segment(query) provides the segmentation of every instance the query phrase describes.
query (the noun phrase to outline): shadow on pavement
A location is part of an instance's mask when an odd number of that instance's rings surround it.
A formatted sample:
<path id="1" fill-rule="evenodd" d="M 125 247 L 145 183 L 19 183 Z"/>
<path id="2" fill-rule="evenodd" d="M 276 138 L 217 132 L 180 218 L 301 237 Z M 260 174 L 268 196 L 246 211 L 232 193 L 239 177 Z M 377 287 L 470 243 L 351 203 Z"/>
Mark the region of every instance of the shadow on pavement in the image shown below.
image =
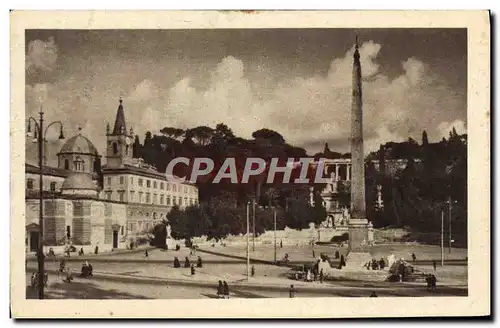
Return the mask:
<path id="1" fill-rule="evenodd" d="M 45 299 L 60 299 L 62 298 L 67 299 L 149 299 L 145 297 L 117 291 L 113 289 L 104 289 L 100 288 L 95 284 L 91 282 L 73 282 L 71 283 L 55 283 L 50 285 L 45 291 Z M 38 299 L 38 292 L 34 288 L 26 287 L 26 299 Z"/>

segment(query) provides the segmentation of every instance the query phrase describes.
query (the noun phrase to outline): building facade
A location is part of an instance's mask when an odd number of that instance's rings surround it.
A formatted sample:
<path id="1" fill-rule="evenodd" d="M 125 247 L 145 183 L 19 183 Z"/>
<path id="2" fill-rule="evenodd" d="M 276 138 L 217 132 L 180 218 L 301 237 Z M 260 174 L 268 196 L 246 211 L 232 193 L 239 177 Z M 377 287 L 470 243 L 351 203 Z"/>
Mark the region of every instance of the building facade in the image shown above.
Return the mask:
<path id="1" fill-rule="evenodd" d="M 144 163 L 142 159 L 133 157 L 132 153 L 133 129 L 127 131 L 123 105 L 120 99 L 113 130 L 107 127 L 106 136 L 107 142 L 106 165 L 100 166 L 101 158 L 92 142 L 80 133 L 67 141 L 61 148 L 57 156 L 57 167 L 42 166 L 43 201 L 44 248 L 63 248 L 70 244 L 92 251 L 97 245 L 101 249 L 122 248 L 137 237 L 151 232 L 154 226 L 166 219 L 168 213 L 174 205 L 184 207 L 198 203 L 198 190 L 196 186 L 188 183 L 180 183 L 159 172 L 153 167 Z M 40 189 L 39 191 L 40 167 L 26 163 L 25 169 L 26 177 L 26 248 L 28 252 L 37 250 L 39 237 Z M 102 185 L 98 182 L 102 178 Z"/>

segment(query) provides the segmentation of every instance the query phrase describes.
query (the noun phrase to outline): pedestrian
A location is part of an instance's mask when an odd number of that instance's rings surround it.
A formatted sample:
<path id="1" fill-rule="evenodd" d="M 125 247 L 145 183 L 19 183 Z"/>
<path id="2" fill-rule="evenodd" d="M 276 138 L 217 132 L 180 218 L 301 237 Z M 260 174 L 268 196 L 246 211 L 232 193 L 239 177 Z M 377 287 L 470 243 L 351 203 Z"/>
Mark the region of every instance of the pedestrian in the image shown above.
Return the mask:
<path id="1" fill-rule="evenodd" d="M 96 245 L 94 252 L 94 254 L 96 254 L 97 255 L 99 251 L 99 247 Z M 132 245 L 131 246 L 132 248 Z"/>
<path id="2" fill-rule="evenodd" d="M 186 268 L 190 268 L 191 265 L 190 264 L 189 258 L 187 257 L 185 257 L 185 263 L 184 267 Z"/>
<path id="3" fill-rule="evenodd" d="M 433 264 L 433 268 L 435 272 L 436 270 L 436 262 L 434 259 L 433 262 L 432 261 Z"/>
<path id="4" fill-rule="evenodd" d="M 436 275 L 431 275 L 431 289 L 435 291 L 437 287 L 437 280 L 435 276 Z"/>
<path id="5" fill-rule="evenodd" d="M 346 264 L 346 263 L 344 255 L 342 254 L 340 257 L 340 266 L 341 268 L 347 265 Z"/>
<path id="6" fill-rule="evenodd" d="M 413 252 L 411 256 L 412 256 L 412 261 L 415 262 L 416 262 L 416 256 Z"/>
<path id="7" fill-rule="evenodd" d="M 79 252 L 78 254 L 79 256 L 83 256 L 84 254 L 84 252 L 83 247 L 82 247 Z"/>
<path id="8" fill-rule="evenodd" d="M 251 276 L 254 277 L 255 275 L 255 269 L 254 265 L 252 265 L 251 270 Z"/>
<path id="9" fill-rule="evenodd" d="M 319 277 L 320 275 L 320 283 L 323 283 L 324 279 L 324 273 L 322 268 L 320 271 Z"/>
<path id="10" fill-rule="evenodd" d="M 195 269 L 194 265 L 195 264 L 191 265 L 191 275 L 195 275 Z"/>
<path id="11" fill-rule="evenodd" d="M 145 256 L 145 258 L 149 258 L 148 250 L 146 249 L 144 254 Z"/>
<path id="12" fill-rule="evenodd" d="M 339 250 L 335 251 L 335 259 L 339 259 L 340 255 L 339 251 L 337 251 Z"/>
<path id="13" fill-rule="evenodd" d="M 202 268 L 203 267 L 202 260 L 201 256 L 198 256 L 197 265 L 198 268 Z"/>
<path id="14" fill-rule="evenodd" d="M 378 296 L 374 290 L 370 295 L 370 297 L 378 297 Z"/>
<path id="15" fill-rule="evenodd" d="M 289 296 L 290 298 L 294 298 L 295 296 L 295 292 L 296 292 L 294 288 L 294 285 L 291 285 L 289 291 Z"/>
<path id="16" fill-rule="evenodd" d="M 312 252 L 312 257 L 315 258 L 315 251 L 313 247 Z"/>
<path id="17" fill-rule="evenodd" d="M 224 297 L 227 299 L 229 299 L 230 295 L 229 289 L 228 285 L 226 281 L 223 282 L 223 287 Z"/>
<path id="18" fill-rule="evenodd" d="M 283 248 L 283 243 L 281 239 L 280 242 L 280 248 Z"/>
<path id="19" fill-rule="evenodd" d="M 427 274 L 425 279 L 426 281 L 427 286 L 426 287 L 427 291 L 431 290 L 432 285 L 431 278 L 431 274 Z"/>
<path id="20" fill-rule="evenodd" d="M 219 298 L 223 298 L 224 296 L 224 288 L 223 284 L 221 280 L 219 280 L 219 284 L 217 290 L 217 297 Z"/>
<path id="21" fill-rule="evenodd" d="M 179 257 L 174 257 L 174 268 L 180 268 L 180 262 L 178 258 Z"/>

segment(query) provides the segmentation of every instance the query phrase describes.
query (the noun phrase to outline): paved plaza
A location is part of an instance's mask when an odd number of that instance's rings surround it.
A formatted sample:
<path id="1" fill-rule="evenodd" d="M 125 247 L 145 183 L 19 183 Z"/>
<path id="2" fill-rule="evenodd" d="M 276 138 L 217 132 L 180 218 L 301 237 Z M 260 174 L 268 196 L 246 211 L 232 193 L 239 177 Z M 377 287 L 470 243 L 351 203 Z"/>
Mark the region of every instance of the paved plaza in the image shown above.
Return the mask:
<path id="1" fill-rule="evenodd" d="M 91 299 L 124 298 L 134 299 L 149 298 L 167 299 L 184 298 L 215 298 L 217 284 L 219 280 L 228 281 L 232 298 L 265 298 L 288 297 L 289 286 L 293 284 L 297 290 L 297 297 L 367 297 L 374 291 L 381 297 L 386 296 L 456 296 L 467 295 L 467 263 L 463 254 L 463 250 L 453 249 L 452 254 L 448 255 L 444 267 L 438 266 L 436 273 L 428 262 L 437 259 L 434 246 L 409 246 L 405 245 L 385 247 L 375 245 L 373 256 L 381 256 L 386 251 L 401 257 L 409 251 L 414 252 L 419 260 L 415 264 L 421 271 L 434 273 L 439 281 L 437 292 L 428 292 L 424 283 L 399 283 L 379 282 L 363 280 L 366 275 L 358 276 L 354 272 L 346 281 L 308 282 L 290 280 L 287 275 L 293 268 L 261 263 L 251 263 L 255 268 L 256 275 L 247 279 L 245 261 L 237 257 L 246 256 L 246 247 L 231 246 L 223 247 L 219 245 L 198 250 L 195 254 L 190 255 L 190 250 L 183 247 L 179 251 L 154 249 L 148 251 L 149 255 L 146 259 L 143 251 L 114 254 L 102 254 L 98 256 L 73 256 L 65 259 L 74 274 L 78 276 L 83 261 L 89 258 L 94 268 L 94 278 L 84 279 L 77 277 L 73 283 L 64 283 L 57 273 L 59 266 L 59 259 L 47 259 L 46 270 L 50 273 L 49 284 L 46 290 L 48 298 L 86 298 Z M 278 260 L 287 252 L 294 263 L 306 263 L 314 261 L 311 246 L 299 247 L 285 246 L 278 249 Z M 273 261 L 274 256 L 274 247 L 267 245 L 256 245 L 256 250 L 249 253 L 252 259 Z M 185 257 L 194 265 L 199 255 L 203 260 L 203 268 L 196 268 L 196 274 L 192 276 L 189 268 L 183 268 Z M 316 257 L 321 251 L 329 254 L 336 249 L 328 246 L 315 246 Z M 36 261 L 30 259 L 27 266 L 27 285 L 30 273 L 36 270 Z M 173 258 L 177 256 L 181 263 L 182 268 L 173 268 Z M 27 287 L 27 297 L 36 297 L 36 292 Z"/>

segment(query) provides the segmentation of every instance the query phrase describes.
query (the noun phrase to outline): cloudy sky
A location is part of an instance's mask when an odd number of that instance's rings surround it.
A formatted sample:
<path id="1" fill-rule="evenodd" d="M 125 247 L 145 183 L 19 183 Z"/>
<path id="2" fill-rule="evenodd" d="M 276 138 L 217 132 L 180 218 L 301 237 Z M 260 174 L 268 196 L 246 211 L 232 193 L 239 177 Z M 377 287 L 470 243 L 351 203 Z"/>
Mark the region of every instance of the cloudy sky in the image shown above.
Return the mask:
<path id="1" fill-rule="evenodd" d="M 164 126 L 187 128 L 203 125 L 213 126 L 224 121 L 238 136 L 249 137 L 253 131 L 264 127 L 279 131 L 289 143 L 304 147 L 311 153 L 319 151 L 327 141 L 333 151 L 349 151 L 352 54 L 355 35 L 359 34 L 364 96 L 364 128 L 366 148 L 376 150 L 381 142 L 406 140 L 410 136 L 420 141 L 422 130 L 427 130 L 430 141 L 436 141 L 447 135 L 453 125 L 460 134 L 466 130 L 467 98 L 467 35 L 464 29 L 277 29 L 273 30 L 116 30 L 99 31 L 55 30 L 31 30 L 26 32 L 26 115 L 36 115 L 42 103 L 48 120 L 61 119 L 69 136 L 75 133 L 80 125 L 102 154 L 104 150 L 106 122 L 113 123 L 120 95 L 123 99 L 127 123 L 142 139 L 147 130 L 157 133 Z"/>

